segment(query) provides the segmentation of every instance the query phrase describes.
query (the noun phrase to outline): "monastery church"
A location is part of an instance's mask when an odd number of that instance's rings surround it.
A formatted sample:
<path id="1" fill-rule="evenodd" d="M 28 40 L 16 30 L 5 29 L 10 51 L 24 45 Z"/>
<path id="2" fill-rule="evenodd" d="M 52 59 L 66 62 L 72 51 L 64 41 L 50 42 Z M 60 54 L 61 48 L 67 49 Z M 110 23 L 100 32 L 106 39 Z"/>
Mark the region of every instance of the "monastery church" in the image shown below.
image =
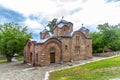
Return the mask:
<path id="1" fill-rule="evenodd" d="M 52 34 L 46 29 L 45 29 L 41 32 L 40 33 L 40 39 L 38 40 L 28 39 L 24 47 L 24 62 L 29 63 L 35 66 L 44 66 L 48 65 L 52 63 L 60 63 L 72 61 L 87 59 L 92 58 L 92 40 L 89 35 L 89 30 L 82 26 L 81 28 L 75 31 L 73 31 L 73 23 L 69 22 L 65 20 L 60 20 L 54 27 L 54 34 Z"/>

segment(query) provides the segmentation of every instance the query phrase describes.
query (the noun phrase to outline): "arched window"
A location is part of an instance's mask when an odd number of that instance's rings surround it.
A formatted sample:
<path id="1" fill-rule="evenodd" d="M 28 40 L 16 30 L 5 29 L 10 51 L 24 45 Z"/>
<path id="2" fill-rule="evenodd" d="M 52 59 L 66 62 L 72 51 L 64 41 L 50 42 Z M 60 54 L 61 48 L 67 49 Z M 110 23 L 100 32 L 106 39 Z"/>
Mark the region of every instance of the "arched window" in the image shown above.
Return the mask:
<path id="1" fill-rule="evenodd" d="M 66 33 L 66 29 L 64 29 L 64 36 Z"/>
<path id="2" fill-rule="evenodd" d="M 38 52 L 36 55 L 36 60 L 38 63 Z"/>
<path id="3" fill-rule="evenodd" d="M 76 51 L 76 55 L 80 55 L 80 49 L 77 49 Z"/>
<path id="4" fill-rule="evenodd" d="M 32 53 L 30 53 L 30 62 L 32 62 Z"/>
<path id="5" fill-rule="evenodd" d="M 80 55 L 80 46 L 76 46 L 78 47 L 75 47 L 75 50 L 76 56 Z"/>
<path id="6" fill-rule="evenodd" d="M 68 46 L 66 44 L 65 47 L 66 51 L 68 48 Z"/>
<path id="7" fill-rule="evenodd" d="M 76 44 L 79 44 L 80 42 L 80 36 L 76 36 Z"/>

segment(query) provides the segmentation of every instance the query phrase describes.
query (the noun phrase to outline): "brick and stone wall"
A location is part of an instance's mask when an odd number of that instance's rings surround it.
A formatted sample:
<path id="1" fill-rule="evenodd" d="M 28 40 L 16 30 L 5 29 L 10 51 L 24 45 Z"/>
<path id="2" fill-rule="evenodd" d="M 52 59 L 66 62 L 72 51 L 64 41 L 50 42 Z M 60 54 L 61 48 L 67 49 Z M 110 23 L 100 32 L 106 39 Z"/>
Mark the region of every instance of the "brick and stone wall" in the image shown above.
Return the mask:
<path id="1" fill-rule="evenodd" d="M 49 40 L 45 43 L 41 45 L 37 45 L 38 50 L 39 48 L 38 53 L 38 58 L 39 58 L 38 62 L 39 64 L 37 65 L 43 66 L 51 64 L 50 63 L 50 49 L 53 48 L 55 49 L 55 63 L 60 63 L 60 48 L 61 44 L 58 40 L 54 39 L 51 39 Z"/>
<path id="2" fill-rule="evenodd" d="M 43 33 L 41 31 L 40 36 L 40 38 L 43 39 L 49 38 L 50 36 L 49 32 Z"/>
<path id="3" fill-rule="evenodd" d="M 78 30 L 73 33 L 73 35 L 70 35 L 73 30 L 73 24 L 69 22 L 68 23 L 64 23 L 66 24 L 62 27 L 57 27 L 59 26 L 55 25 L 54 35 L 51 37 L 48 31 L 44 32 L 45 33 L 40 33 L 41 39 L 49 38 L 44 42 L 38 43 L 37 42 L 35 43 L 29 40 L 26 44 L 24 48 L 24 56 L 25 62 L 30 63 L 34 65 L 41 66 L 49 65 L 51 62 L 51 58 L 52 60 L 51 55 L 52 55 L 51 53 L 51 49 L 54 48 L 54 55 L 55 61 L 54 63 L 66 62 L 73 60 L 79 60 L 83 59 L 92 58 L 92 41 L 89 37 L 89 31 L 87 30 L 83 30 L 85 31 Z"/>
<path id="4" fill-rule="evenodd" d="M 77 60 L 84 59 L 85 53 L 86 55 L 85 46 L 85 38 L 80 32 L 76 32 L 73 34 L 72 41 L 72 45 L 73 45 L 71 49 L 72 50 L 71 54 L 72 52 L 72 58 L 73 60 Z M 79 37 L 80 38 L 78 43 L 76 40 L 76 37 Z M 75 50 L 80 50 L 80 52 L 79 53 Z"/>
<path id="5" fill-rule="evenodd" d="M 64 27 L 59 28 L 57 25 L 55 26 L 54 35 L 58 35 L 56 36 L 63 35 L 69 35 L 69 32 L 70 34 L 73 30 L 73 24 L 69 23 L 68 24 L 63 26 Z"/>
<path id="6" fill-rule="evenodd" d="M 71 47 L 72 43 L 71 42 L 71 38 L 64 37 L 63 39 L 62 37 L 62 53 L 63 61 L 66 62 L 70 61 L 71 57 Z"/>

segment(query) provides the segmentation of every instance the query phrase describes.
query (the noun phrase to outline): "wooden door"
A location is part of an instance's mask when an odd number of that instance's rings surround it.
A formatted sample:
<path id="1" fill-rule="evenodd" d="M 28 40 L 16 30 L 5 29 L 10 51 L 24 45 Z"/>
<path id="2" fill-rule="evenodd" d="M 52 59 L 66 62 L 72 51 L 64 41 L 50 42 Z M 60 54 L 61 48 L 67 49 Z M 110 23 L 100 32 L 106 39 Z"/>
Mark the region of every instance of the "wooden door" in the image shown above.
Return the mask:
<path id="1" fill-rule="evenodd" d="M 30 53 L 30 62 L 32 62 L 32 53 Z"/>
<path id="2" fill-rule="evenodd" d="M 55 63 L 55 53 L 50 53 L 50 63 Z"/>

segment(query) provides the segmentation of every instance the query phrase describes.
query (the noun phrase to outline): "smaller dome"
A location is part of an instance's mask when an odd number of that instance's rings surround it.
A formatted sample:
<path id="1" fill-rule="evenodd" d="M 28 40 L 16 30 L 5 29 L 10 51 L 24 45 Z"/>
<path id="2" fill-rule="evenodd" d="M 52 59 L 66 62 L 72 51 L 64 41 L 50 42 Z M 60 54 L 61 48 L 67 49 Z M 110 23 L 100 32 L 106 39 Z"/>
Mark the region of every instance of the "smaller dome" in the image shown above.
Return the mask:
<path id="1" fill-rule="evenodd" d="M 61 23 L 65 24 L 69 23 L 69 22 L 65 20 L 61 20 L 57 23 L 60 24 Z"/>
<path id="2" fill-rule="evenodd" d="M 59 26 L 57 27 L 61 28 L 66 24 L 61 23 L 57 25 Z"/>
<path id="3" fill-rule="evenodd" d="M 42 31 L 42 33 L 46 33 L 49 32 L 46 28 Z"/>
<path id="4" fill-rule="evenodd" d="M 81 27 L 80 30 L 89 30 L 85 27 Z"/>
<path id="5" fill-rule="evenodd" d="M 57 24 L 59 28 L 61 28 L 65 25 L 68 25 L 69 23 L 73 24 L 72 23 L 65 20 L 60 20 Z"/>

